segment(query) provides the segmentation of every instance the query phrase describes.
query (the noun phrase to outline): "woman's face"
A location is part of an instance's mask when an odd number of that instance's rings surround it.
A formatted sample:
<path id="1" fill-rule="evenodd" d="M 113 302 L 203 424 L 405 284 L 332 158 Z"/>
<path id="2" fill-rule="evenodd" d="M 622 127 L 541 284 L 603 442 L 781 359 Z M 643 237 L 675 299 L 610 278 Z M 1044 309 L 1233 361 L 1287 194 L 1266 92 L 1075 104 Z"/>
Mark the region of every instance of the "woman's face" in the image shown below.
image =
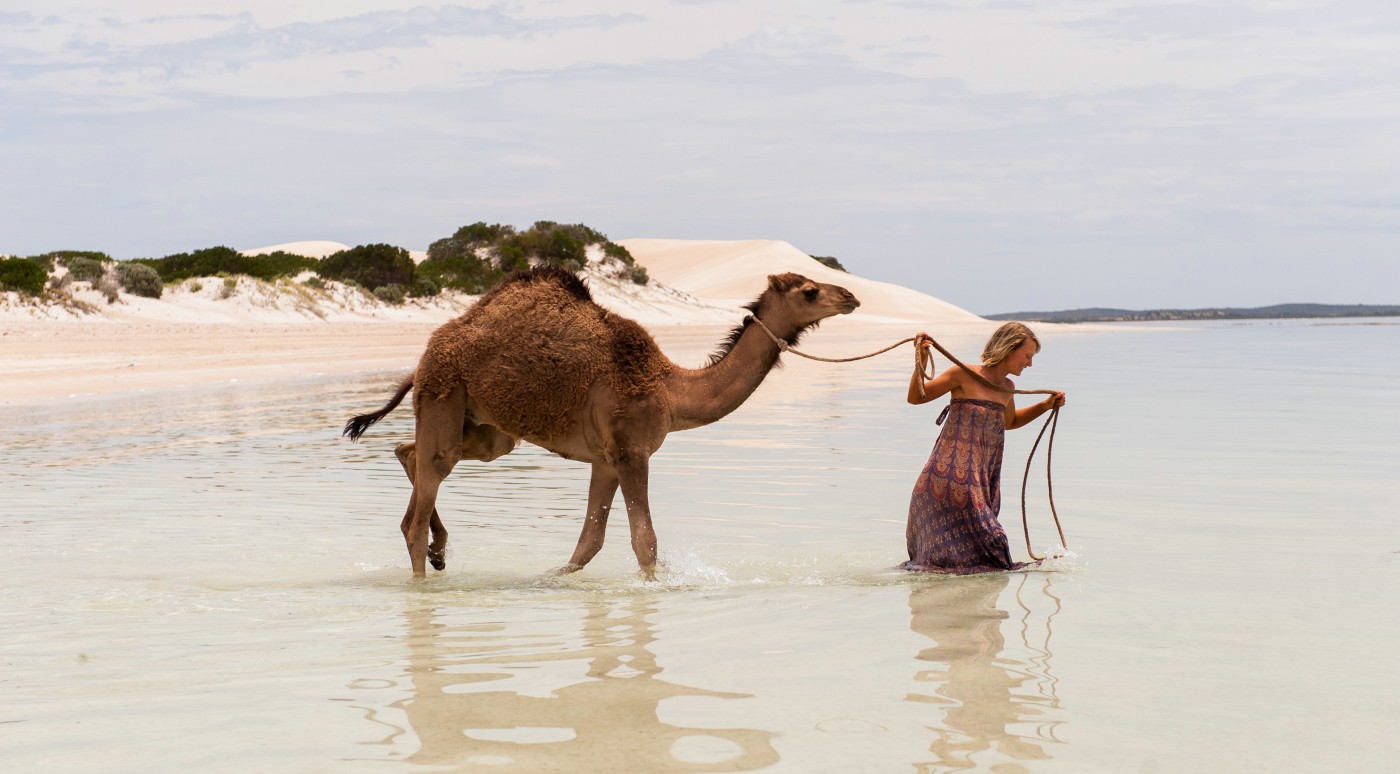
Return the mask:
<path id="1" fill-rule="evenodd" d="M 1032 366 L 1033 357 L 1039 352 L 1039 346 L 1035 341 L 1028 339 L 1007 357 L 1008 374 L 1020 376 L 1024 369 Z"/>

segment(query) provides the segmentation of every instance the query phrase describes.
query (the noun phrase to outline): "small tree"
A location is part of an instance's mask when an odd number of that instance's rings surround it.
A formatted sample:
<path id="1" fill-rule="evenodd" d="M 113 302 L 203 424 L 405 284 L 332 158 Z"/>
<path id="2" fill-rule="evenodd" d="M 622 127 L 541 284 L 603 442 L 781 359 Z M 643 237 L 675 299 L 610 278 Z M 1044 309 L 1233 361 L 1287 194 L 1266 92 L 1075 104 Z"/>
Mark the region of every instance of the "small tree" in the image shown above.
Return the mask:
<path id="1" fill-rule="evenodd" d="M 607 256 L 625 265 L 632 280 L 640 285 L 648 282 L 646 271 L 635 265 L 635 260 L 625 248 L 608 240 L 604 234 L 583 224 L 564 224 L 541 219 L 524 231 L 518 231 L 511 226 L 479 222 L 459 228 L 452 236 L 432 242 L 428 250 L 428 259 L 417 267 L 419 276 L 431 277 L 445 287 L 478 294 L 493 286 L 508 272 L 526 268 L 535 263 L 549 263 L 575 270 L 583 269 L 587 263 L 587 248 L 599 244 Z"/>
<path id="2" fill-rule="evenodd" d="M 407 250 L 386 244 L 371 244 L 358 246 L 338 252 L 321 260 L 316 271 L 324 277 L 344 281 L 353 281 L 366 288 L 373 289 L 389 285 L 409 286 L 414 282 L 415 266 Z"/>

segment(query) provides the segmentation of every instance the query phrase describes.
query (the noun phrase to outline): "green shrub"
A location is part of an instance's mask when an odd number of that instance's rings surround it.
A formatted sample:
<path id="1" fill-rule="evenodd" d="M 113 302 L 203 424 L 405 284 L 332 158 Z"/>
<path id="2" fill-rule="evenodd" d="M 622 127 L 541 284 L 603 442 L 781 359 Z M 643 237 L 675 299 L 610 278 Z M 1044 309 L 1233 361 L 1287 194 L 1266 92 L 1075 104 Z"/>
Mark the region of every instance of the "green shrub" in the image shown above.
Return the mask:
<path id="1" fill-rule="evenodd" d="M 233 296 L 237 289 L 238 285 L 238 279 L 234 276 L 224 276 L 223 283 L 219 297 L 221 299 L 227 299 Z"/>
<path id="2" fill-rule="evenodd" d="M 440 288 L 449 288 L 472 294 L 479 294 L 490 288 L 503 276 L 503 272 L 469 251 L 454 253 L 439 240 L 429 250 L 429 257 L 416 267 L 416 276 L 434 283 Z"/>
<path id="3" fill-rule="evenodd" d="M 79 258 L 97 262 L 99 264 L 105 264 L 114 261 L 108 254 L 98 251 L 59 250 L 53 251 L 34 257 L 34 260 L 39 261 L 46 271 L 53 271 L 57 266 L 68 265 L 69 260 Z"/>
<path id="4" fill-rule="evenodd" d="M 293 277 L 305 271 L 316 271 L 319 265 L 319 260 L 312 258 L 280 251 L 275 251 L 265 255 L 249 257 L 249 275 L 268 281 L 282 277 Z"/>
<path id="5" fill-rule="evenodd" d="M 828 267 L 840 271 L 845 272 L 847 271 L 835 257 L 827 256 L 810 256 L 815 260 Z"/>
<path id="6" fill-rule="evenodd" d="M 613 258 L 617 259 L 630 266 L 635 263 L 635 259 L 626 248 L 616 243 L 606 240 L 603 244 L 603 249 L 605 254 Z"/>
<path id="7" fill-rule="evenodd" d="M 304 283 L 306 285 L 318 289 L 323 289 L 326 287 L 325 282 L 319 275 L 313 275 L 306 279 Z"/>
<path id="8" fill-rule="evenodd" d="M 530 246 L 528 242 L 511 238 L 497 245 L 495 249 L 496 262 L 499 269 L 505 273 L 524 269 L 529 267 L 529 254 L 528 250 Z"/>
<path id="9" fill-rule="evenodd" d="M 649 280 L 649 276 L 645 267 L 634 265 L 630 270 L 630 278 L 635 284 L 646 285 Z"/>
<path id="10" fill-rule="evenodd" d="M 48 278 L 48 273 L 40 261 L 26 258 L 0 258 L 0 290 L 11 290 L 30 295 L 38 295 L 42 293 Z"/>
<path id="11" fill-rule="evenodd" d="M 374 296 L 384 302 L 393 305 L 400 305 L 404 303 L 406 296 L 406 292 L 404 286 L 397 284 L 390 284 L 377 287 L 374 291 Z"/>
<path id="12" fill-rule="evenodd" d="M 117 266 L 117 275 L 122 287 L 134 295 L 150 298 L 160 298 L 163 293 L 164 285 L 157 271 L 148 265 L 130 262 L 119 262 Z"/>
<path id="13" fill-rule="evenodd" d="M 414 283 L 409 289 L 409 295 L 417 297 L 430 297 L 438 295 L 441 291 L 441 286 L 431 278 L 427 276 L 419 276 L 415 278 Z"/>
<path id="14" fill-rule="evenodd" d="M 293 276 L 305 270 L 315 270 L 319 264 L 315 259 L 279 251 L 265 255 L 247 256 L 227 246 L 218 246 L 185 253 L 174 254 L 158 259 L 137 259 L 136 262 L 151 266 L 167 283 L 194 277 L 241 274 L 267 281 L 271 281 L 283 276 Z"/>
<path id="15" fill-rule="evenodd" d="M 102 279 L 105 270 L 103 262 L 97 259 L 81 256 L 76 256 L 63 259 L 64 264 L 75 281 L 84 281 L 96 283 Z"/>
<path id="16" fill-rule="evenodd" d="M 510 226 L 480 222 L 459 228 L 452 236 L 433 242 L 428 251 L 428 259 L 418 266 L 418 275 L 431 277 L 443 287 L 478 293 L 488 290 L 507 272 L 526 268 L 535 262 L 551 263 L 575 270 L 583 269 L 587 262 L 587 247 L 600 244 L 605 254 L 632 268 L 636 261 L 625 248 L 608 240 L 604 234 L 583 224 L 563 224 L 542 219 L 523 232 Z M 646 271 L 631 271 L 633 281 L 643 285 L 648 281 Z"/>
<path id="17" fill-rule="evenodd" d="M 453 239 L 457 240 L 466 246 L 477 246 L 492 245 L 504 238 L 516 233 L 514 227 L 501 224 L 487 224 L 483 222 L 478 222 L 461 228 L 453 235 Z"/>
<path id="18" fill-rule="evenodd" d="M 386 244 L 371 244 L 358 246 L 338 252 L 320 261 L 317 271 L 322 277 L 343 281 L 353 281 L 364 287 L 373 289 L 389 285 L 410 286 L 414 280 L 415 266 L 407 250 Z"/>

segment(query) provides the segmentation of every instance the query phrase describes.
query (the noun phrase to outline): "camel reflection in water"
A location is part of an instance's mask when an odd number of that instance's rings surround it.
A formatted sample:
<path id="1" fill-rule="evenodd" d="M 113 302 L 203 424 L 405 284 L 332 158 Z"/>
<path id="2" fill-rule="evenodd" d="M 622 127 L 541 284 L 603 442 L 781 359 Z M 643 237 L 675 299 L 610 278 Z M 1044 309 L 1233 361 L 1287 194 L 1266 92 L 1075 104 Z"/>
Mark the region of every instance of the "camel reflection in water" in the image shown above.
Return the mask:
<path id="1" fill-rule="evenodd" d="M 547 643 L 509 632 L 505 626 L 472 624 L 455 627 L 445 622 L 455 611 L 429 606 L 407 611 L 413 696 L 399 703 L 421 745 L 408 761 L 418 764 L 485 768 L 492 771 L 745 771 L 769 766 L 779 760 L 770 732 L 748 729 L 679 727 L 660 720 L 662 700 L 680 697 L 719 701 L 749 698 L 748 694 L 726 693 L 674 684 L 658 678 L 663 670 L 648 647 L 657 639 L 649 617 L 657 611 L 653 598 L 599 598 L 583 601 L 582 648 L 550 638 Z M 550 664 L 566 669 L 578 661 L 571 684 L 555 686 L 547 697 L 491 688 Z M 710 715 L 725 717 L 721 706 Z"/>
<path id="2" fill-rule="evenodd" d="M 917 671 L 914 680 L 931 683 L 930 693 L 910 693 L 906 700 L 941 706 L 941 723 L 929 726 L 936 735 L 930 748 L 937 760 L 916 763 L 916 771 L 928 773 L 976 770 L 1023 772 L 1028 770 L 1017 762 L 1050 759 L 1045 746 L 1062 742 L 1057 737 L 1058 684 L 1049 669 L 1051 622 L 1061 603 L 1051 592 L 1052 573 L 988 574 L 941 578 L 911 587 L 909 602 L 912 616 L 911 629 L 937 643 L 920 651 L 917 659 L 943 665 Z M 1019 626 L 996 603 L 1012 582 L 1018 583 L 1015 593 Z M 1020 633 L 1022 658 L 1007 647 L 1002 629 L 1007 622 Z M 1042 627 L 1037 619 L 1043 620 L 1044 638 L 1036 636 Z M 1034 645 L 1031 639 L 1043 639 L 1042 645 Z M 1036 602 L 1034 612 L 1026 599 Z"/>

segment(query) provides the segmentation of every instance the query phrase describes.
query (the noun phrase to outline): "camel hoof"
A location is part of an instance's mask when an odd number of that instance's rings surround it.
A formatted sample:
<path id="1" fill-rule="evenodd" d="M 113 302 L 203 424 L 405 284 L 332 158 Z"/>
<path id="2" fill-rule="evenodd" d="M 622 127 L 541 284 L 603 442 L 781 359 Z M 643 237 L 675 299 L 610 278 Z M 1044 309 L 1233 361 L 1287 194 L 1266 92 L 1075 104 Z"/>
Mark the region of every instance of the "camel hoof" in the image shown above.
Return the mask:
<path id="1" fill-rule="evenodd" d="M 434 570 L 439 571 L 445 570 L 445 560 L 441 558 L 431 558 L 429 561 Z"/>
<path id="2" fill-rule="evenodd" d="M 572 574 L 582 569 L 584 565 L 570 563 L 554 569 L 549 572 L 550 576 L 560 576 Z"/>

